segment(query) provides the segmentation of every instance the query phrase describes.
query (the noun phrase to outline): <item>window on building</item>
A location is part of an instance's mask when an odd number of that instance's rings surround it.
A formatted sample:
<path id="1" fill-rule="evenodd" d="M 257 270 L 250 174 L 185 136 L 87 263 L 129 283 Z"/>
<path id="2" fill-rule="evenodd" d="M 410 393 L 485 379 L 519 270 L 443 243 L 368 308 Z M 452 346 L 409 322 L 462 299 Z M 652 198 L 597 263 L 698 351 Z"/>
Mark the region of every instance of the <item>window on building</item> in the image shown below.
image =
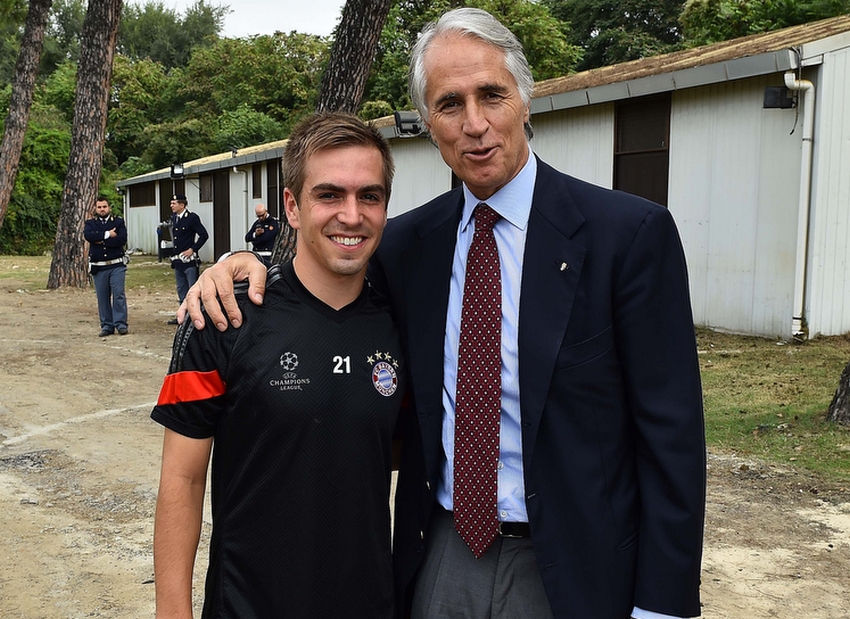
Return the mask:
<path id="1" fill-rule="evenodd" d="M 669 135 L 671 96 L 668 94 L 621 102 L 616 105 L 615 151 L 614 156 L 614 188 L 641 196 L 663 205 L 667 206 L 667 197 L 669 162 Z"/>
<path id="2" fill-rule="evenodd" d="M 254 164 L 252 167 L 252 184 L 253 198 L 256 199 L 262 198 L 262 164 Z"/>
<path id="3" fill-rule="evenodd" d="M 212 202 L 214 193 L 213 190 L 213 174 L 199 174 L 199 202 Z"/>
<path id="4" fill-rule="evenodd" d="M 156 204 L 156 182 L 141 183 L 143 184 L 133 185 L 128 187 L 129 193 L 129 207 L 133 207 L 152 206 Z"/>

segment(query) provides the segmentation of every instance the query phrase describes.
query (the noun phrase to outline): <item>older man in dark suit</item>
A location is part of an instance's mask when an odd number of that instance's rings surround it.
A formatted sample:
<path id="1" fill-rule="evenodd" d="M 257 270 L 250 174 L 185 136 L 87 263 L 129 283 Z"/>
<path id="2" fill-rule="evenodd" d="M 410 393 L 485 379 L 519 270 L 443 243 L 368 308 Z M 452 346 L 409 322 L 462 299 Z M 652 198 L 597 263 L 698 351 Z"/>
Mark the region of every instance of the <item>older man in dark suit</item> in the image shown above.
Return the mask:
<path id="1" fill-rule="evenodd" d="M 395 555 L 397 604 L 413 617 L 613 619 L 697 616 L 705 495 L 705 451 L 700 380 L 683 249 L 673 220 L 667 209 L 637 197 L 587 184 L 557 171 L 535 157 L 528 144 L 532 76 L 518 40 L 485 11 L 465 8 L 451 11 L 423 32 L 411 59 L 411 96 L 443 157 L 464 185 L 390 222 L 371 265 L 371 280 L 391 297 L 408 354 L 416 415 L 407 417 L 396 505 Z M 220 281 L 227 288 L 231 274 L 262 282 L 260 266 L 243 260 Z M 214 289 L 206 287 L 207 307 L 214 306 Z M 210 315 L 219 328 L 225 325 L 224 314 Z"/>

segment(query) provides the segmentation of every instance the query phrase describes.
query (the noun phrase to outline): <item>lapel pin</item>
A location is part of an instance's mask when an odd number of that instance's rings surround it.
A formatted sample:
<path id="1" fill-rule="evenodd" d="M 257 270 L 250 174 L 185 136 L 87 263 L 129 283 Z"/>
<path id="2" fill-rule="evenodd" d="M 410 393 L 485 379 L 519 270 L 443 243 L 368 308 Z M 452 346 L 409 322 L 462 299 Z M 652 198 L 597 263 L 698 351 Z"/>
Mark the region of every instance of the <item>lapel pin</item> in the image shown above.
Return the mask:
<path id="1" fill-rule="evenodd" d="M 565 262 L 562 262 L 560 266 L 560 271 L 562 271 L 562 272 L 569 269 L 569 265 Z"/>

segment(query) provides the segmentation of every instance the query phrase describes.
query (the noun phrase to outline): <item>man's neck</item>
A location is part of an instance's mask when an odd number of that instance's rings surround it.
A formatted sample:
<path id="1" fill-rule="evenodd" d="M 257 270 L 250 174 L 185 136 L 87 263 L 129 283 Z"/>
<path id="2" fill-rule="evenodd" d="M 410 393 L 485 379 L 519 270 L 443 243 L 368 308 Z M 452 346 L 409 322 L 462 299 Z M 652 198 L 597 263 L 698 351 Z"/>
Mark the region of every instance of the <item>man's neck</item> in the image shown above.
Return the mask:
<path id="1" fill-rule="evenodd" d="M 296 276 L 302 284 L 311 294 L 334 310 L 339 310 L 355 301 L 362 292 L 365 279 L 365 270 L 355 275 L 334 275 L 326 274 L 318 275 L 299 263 L 296 256 L 293 260 L 293 268 Z"/>

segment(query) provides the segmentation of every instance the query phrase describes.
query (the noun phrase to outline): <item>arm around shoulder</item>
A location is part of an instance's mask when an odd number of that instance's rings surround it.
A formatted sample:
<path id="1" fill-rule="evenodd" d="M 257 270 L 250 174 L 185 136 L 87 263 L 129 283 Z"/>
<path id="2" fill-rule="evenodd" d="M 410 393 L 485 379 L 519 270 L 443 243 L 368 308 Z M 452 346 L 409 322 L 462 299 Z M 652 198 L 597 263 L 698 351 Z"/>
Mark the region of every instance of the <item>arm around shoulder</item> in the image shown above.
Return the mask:
<path id="1" fill-rule="evenodd" d="M 262 304 L 265 287 L 267 269 L 261 259 L 252 251 L 237 251 L 224 260 L 210 267 L 203 272 L 196 283 L 189 291 L 184 302 L 185 308 L 197 329 L 203 329 L 205 325 L 202 304 L 214 326 L 221 331 L 226 331 L 228 320 L 237 329 L 241 324 L 242 316 L 235 298 L 233 287 L 233 282 L 249 280 L 248 297 L 256 305 Z M 184 307 L 179 311 L 184 313 L 181 319 L 185 317 Z"/>

